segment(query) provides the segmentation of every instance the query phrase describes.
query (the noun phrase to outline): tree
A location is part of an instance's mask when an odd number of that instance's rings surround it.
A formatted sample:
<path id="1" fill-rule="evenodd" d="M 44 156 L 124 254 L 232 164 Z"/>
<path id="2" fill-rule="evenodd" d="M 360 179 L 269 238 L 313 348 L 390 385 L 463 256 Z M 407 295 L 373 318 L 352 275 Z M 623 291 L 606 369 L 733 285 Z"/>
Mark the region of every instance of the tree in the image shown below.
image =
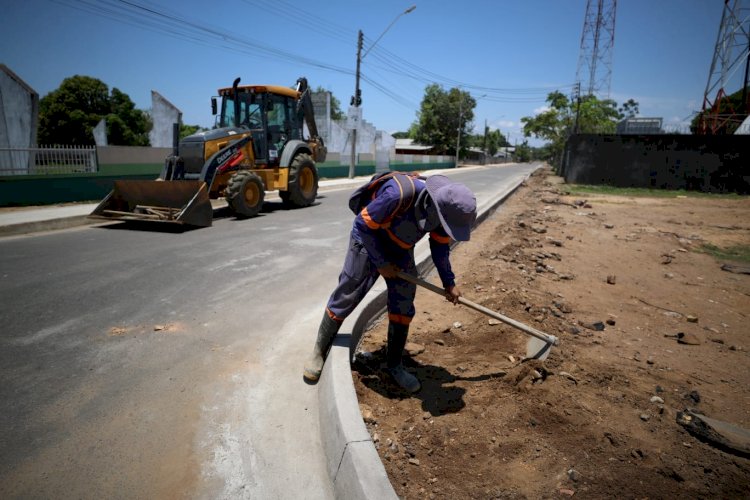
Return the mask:
<path id="1" fill-rule="evenodd" d="M 746 105 L 743 101 L 743 88 L 730 95 L 718 100 L 718 114 L 711 110 L 699 113 L 691 120 L 690 129 L 693 134 L 699 133 L 703 121 L 705 120 L 705 126 L 709 129 L 708 133 L 712 133 L 719 135 L 724 135 L 733 134 L 748 115 Z M 714 128 L 714 132 L 711 132 L 710 128 Z"/>
<path id="2" fill-rule="evenodd" d="M 516 161 L 521 162 L 528 162 L 532 159 L 533 155 L 531 147 L 529 145 L 527 140 L 525 140 L 515 148 L 515 157 Z"/>
<path id="3" fill-rule="evenodd" d="M 128 95 L 113 87 L 110 98 L 110 104 L 111 112 L 106 116 L 108 143 L 114 145 L 149 146 L 149 132 L 152 128 L 153 124 L 149 115 L 143 111 L 136 109 Z"/>
<path id="4" fill-rule="evenodd" d="M 577 100 L 570 99 L 559 91 L 554 91 L 547 96 L 548 108 L 534 117 L 524 117 L 520 119 L 524 126 L 524 137 L 532 136 L 549 141 L 553 164 L 559 164 L 568 137 L 574 133 L 605 134 L 614 133 L 618 119 L 622 116 L 613 100 L 601 100 L 592 95 L 584 96 Z M 628 109 L 637 108 L 639 104 L 631 99 Z"/>
<path id="5" fill-rule="evenodd" d="M 412 138 L 419 143 L 433 146 L 437 154 L 456 154 L 456 146 L 459 130 L 462 138 L 462 145 L 464 149 L 468 144 L 466 140 L 468 133 L 473 127 L 474 110 L 476 103 L 471 94 L 454 87 L 447 92 L 438 84 L 431 84 L 426 87 L 417 120 L 413 127 L 413 133 Z"/>
<path id="6" fill-rule="evenodd" d="M 38 139 L 41 144 L 61 144 L 84 145 L 94 144 L 92 131 L 103 116 L 109 114 L 109 98 L 107 86 L 99 80 L 89 77 L 76 75 L 65 79 L 58 89 L 46 95 L 40 100 L 39 109 L 39 118 Z"/>
<path id="7" fill-rule="evenodd" d="M 632 118 L 636 117 L 639 113 L 639 103 L 631 98 L 629 100 L 622 104 L 623 105 L 617 109 L 620 115 L 620 118 Z"/>
<path id="8" fill-rule="evenodd" d="M 111 96 L 107 85 L 100 80 L 86 76 L 76 75 L 63 80 L 59 88 L 43 97 L 40 101 L 38 139 L 41 144 L 94 145 L 93 129 L 102 118 L 106 118 L 109 143 L 115 145 L 148 145 L 148 133 L 153 125 L 146 112 L 136 109 L 128 95 L 113 87 Z"/>
<path id="9" fill-rule="evenodd" d="M 179 138 L 182 139 L 186 137 L 194 134 L 198 132 L 207 130 L 209 130 L 205 128 L 198 125 L 192 125 L 180 124 Z"/>

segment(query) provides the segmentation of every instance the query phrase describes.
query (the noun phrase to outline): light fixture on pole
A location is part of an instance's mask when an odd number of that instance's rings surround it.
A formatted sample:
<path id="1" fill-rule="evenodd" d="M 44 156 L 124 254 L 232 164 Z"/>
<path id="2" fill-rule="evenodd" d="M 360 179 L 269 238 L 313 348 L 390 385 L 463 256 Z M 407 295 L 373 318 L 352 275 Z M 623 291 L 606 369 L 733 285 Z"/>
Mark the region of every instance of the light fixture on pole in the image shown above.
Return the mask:
<path id="1" fill-rule="evenodd" d="M 395 23 L 400 17 L 415 10 L 416 5 L 413 5 L 399 14 L 394 19 L 370 46 L 362 56 L 361 53 L 363 46 L 363 32 L 359 29 L 358 36 L 357 61 L 356 65 L 355 88 L 355 92 L 351 99 L 351 105 L 354 109 L 352 113 L 351 107 L 349 115 L 352 126 L 352 135 L 351 154 L 349 172 L 348 178 L 352 179 L 355 175 L 356 161 L 356 152 L 357 128 L 360 122 L 359 107 L 361 105 L 360 76 L 360 67 L 362 59 L 366 56 L 385 34 Z"/>

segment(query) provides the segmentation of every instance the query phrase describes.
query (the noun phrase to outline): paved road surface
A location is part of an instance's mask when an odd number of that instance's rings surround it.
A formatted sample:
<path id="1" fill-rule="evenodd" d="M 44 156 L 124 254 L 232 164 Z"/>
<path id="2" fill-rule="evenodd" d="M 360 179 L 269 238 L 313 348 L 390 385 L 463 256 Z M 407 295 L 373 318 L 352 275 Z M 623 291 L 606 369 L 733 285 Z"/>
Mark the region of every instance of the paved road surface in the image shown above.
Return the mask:
<path id="1" fill-rule="evenodd" d="M 248 220 L 220 217 L 212 227 L 178 234 L 118 224 L 0 240 L 0 402 L 0 497 L 134 498 L 139 497 L 256 498 L 329 498 L 333 495 L 322 460 L 315 389 L 302 381 L 300 368 L 312 344 L 327 296 L 335 284 L 347 243 L 352 217 L 346 205 L 352 187 L 323 193 L 315 206 L 299 210 L 284 210 L 279 203 L 268 203 L 261 216 Z M 527 165 L 453 171 L 449 175 L 469 185 L 480 201 L 531 170 Z"/>

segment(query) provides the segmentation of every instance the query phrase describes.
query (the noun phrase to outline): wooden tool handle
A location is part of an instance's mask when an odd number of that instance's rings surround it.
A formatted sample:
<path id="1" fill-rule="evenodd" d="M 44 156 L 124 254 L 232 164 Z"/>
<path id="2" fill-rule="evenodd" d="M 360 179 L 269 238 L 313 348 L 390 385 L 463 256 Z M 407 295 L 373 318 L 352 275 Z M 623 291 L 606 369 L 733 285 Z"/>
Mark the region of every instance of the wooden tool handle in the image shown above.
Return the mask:
<path id="1" fill-rule="evenodd" d="M 461 296 L 460 295 L 458 302 L 477 311 L 507 324 L 543 341 L 553 345 L 558 345 L 558 341 L 557 337 L 547 334 L 506 316 L 475 303 Z M 398 277 L 404 280 L 420 286 L 442 296 L 445 296 L 445 290 L 433 284 L 399 270 Z"/>

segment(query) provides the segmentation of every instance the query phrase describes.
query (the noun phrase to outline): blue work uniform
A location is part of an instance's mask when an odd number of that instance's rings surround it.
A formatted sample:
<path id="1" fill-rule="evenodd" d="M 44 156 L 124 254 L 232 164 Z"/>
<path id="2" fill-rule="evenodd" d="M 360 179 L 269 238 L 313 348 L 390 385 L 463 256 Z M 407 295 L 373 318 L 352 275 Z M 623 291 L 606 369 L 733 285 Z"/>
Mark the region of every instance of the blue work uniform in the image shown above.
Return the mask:
<path id="1" fill-rule="evenodd" d="M 338 284 L 327 303 L 327 312 L 333 320 L 342 321 L 352 312 L 371 288 L 380 275 L 377 269 L 391 263 L 410 274 L 417 275 L 413 252 L 414 246 L 427 232 L 418 227 L 413 204 L 425 187 L 424 180 L 414 179 L 415 195 L 411 204 L 406 210 L 393 216 L 402 200 L 400 185 L 391 178 L 377 190 L 374 199 L 367 204 L 355 218 L 350 237 L 349 248 Z M 415 314 L 414 301 L 417 286 L 401 279 L 387 279 L 387 304 L 389 321 L 408 326 Z M 449 258 L 451 240 L 441 225 L 429 232 L 432 258 L 444 287 L 455 285 L 455 277 L 452 271 Z"/>

